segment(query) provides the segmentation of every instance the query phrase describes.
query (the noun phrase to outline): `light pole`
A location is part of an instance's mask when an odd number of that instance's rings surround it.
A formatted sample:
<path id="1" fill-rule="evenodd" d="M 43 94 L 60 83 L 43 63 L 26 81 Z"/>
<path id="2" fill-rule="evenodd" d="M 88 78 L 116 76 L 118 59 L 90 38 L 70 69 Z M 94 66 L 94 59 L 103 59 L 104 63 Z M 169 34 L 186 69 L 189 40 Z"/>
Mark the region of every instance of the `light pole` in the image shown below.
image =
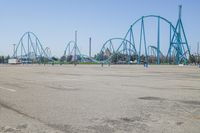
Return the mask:
<path id="1" fill-rule="evenodd" d="M 199 53 L 199 41 L 197 44 L 197 63 L 199 63 L 200 56 Z"/>

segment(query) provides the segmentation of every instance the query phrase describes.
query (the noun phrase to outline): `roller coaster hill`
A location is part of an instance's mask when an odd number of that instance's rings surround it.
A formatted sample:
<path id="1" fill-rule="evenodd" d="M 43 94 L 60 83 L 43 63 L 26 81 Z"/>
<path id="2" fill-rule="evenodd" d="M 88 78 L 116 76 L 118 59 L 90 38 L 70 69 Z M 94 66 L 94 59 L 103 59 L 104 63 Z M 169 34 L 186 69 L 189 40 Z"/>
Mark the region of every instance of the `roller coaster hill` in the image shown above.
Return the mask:
<path id="1" fill-rule="evenodd" d="M 81 53 L 77 45 L 76 38 L 75 41 L 71 41 L 67 44 L 65 49 L 64 52 L 64 53 L 60 60 L 63 63 L 70 63 L 68 64 L 73 63 L 91 63 L 89 64 L 94 63 L 100 63 L 99 61 L 93 58 L 86 55 L 81 54 Z"/>
<path id="2" fill-rule="evenodd" d="M 182 63 L 186 64 L 189 63 L 190 51 L 186 35 L 181 18 L 181 14 L 182 6 L 179 6 L 179 14 L 178 19 L 176 25 L 174 25 L 167 19 L 163 17 L 156 15 L 151 15 L 143 16 L 137 20 L 131 25 L 126 34 L 123 38 L 112 38 L 105 42 L 101 50 L 95 57 L 95 59 L 103 63 L 120 63 L 127 64 L 135 63 L 140 64 L 144 62 L 159 64 L 163 63 L 170 64 L 178 64 Z M 168 46 L 168 50 L 167 47 L 165 47 Z"/>
<path id="3" fill-rule="evenodd" d="M 14 47 L 13 57 L 11 58 L 17 59 L 19 63 L 24 63 L 28 64 L 33 63 L 47 63 L 52 60 L 51 57 L 51 53 L 50 48 L 47 47 L 45 48 L 44 49 L 40 41 L 36 35 L 32 32 L 25 32 L 20 39 L 19 43 L 16 46 L 16 48 Z"/>

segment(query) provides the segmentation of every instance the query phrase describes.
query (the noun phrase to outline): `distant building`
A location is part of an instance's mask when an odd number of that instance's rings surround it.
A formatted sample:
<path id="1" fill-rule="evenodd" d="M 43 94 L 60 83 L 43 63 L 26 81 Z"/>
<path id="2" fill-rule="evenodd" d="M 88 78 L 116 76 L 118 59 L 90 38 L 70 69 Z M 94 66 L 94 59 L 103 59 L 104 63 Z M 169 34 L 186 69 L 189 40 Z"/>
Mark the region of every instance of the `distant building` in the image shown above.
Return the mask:
<path id="1" fill-rule="evenodd" d="M 104 56 L 108 56 L 107 57 L 111 56 L 112 53 L 111 52 L 108 48 L 105 50 Z"/>

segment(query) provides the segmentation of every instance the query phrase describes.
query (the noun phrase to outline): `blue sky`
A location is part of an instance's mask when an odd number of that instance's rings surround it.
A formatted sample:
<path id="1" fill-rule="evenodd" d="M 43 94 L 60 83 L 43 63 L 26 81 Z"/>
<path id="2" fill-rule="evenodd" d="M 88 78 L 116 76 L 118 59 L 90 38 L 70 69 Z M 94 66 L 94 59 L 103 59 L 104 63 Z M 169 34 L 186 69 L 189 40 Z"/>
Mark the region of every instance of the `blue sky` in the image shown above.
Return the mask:
<path id="1" fill-rule="evenodd" d="M 44 47 L 50 47 L 53 55 L 61 56 L 67 43 L 71 40 L 74 40 L 74 31 L 78 30 L 78 46 L 83 54 L 88 54 L 88 41 L 89 37 L 92 37 L 92 52 L 93 54 L 99 51 L 106 40 L 113 37 L 123 37 L 126 33 L 133 22 L 142 16 L 152 14 L 163 16 L 175 24 L 178 17 L 178 5 L 182 4 L 183 6 L 182 18 L 189 44 L 191 45 L 193 53 L 196 49 L 197 42 L 200 41 L 200 30 L 199 26 L 200 22 L 200 0 L 0 0 L 0 46 L 0 55 L 12 55 L 12 45 L 10 44 L 18 43 L 20 38 L 25 31 L 32 31 L 37 35 Z M 169 46 L 161 46 L 167 48 Z"/>

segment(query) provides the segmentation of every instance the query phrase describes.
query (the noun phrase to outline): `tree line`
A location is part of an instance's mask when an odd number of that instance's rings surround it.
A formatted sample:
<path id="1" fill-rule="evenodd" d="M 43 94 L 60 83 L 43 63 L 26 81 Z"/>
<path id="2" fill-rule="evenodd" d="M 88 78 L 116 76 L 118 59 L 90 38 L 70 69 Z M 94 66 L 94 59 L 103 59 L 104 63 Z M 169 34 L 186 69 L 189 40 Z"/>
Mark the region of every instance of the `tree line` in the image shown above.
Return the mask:
<path id="1" fill-rule="evenodd" d="M 8 61 L 10 58 L 9 54 L 8 56 L 0 56 L 0 64 L 4 64 L 8 63 Z"/>

